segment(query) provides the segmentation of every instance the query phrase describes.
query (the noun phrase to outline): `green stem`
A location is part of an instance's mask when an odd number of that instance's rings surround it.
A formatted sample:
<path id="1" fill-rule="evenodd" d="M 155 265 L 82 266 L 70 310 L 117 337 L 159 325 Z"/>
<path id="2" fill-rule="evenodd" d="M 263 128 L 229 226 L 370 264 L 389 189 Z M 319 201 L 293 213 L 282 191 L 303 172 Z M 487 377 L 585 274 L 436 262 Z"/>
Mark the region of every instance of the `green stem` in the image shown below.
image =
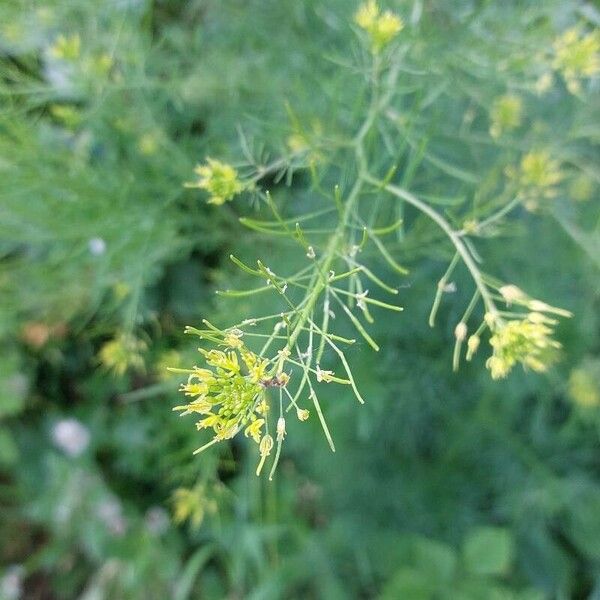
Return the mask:
<path id="1" fill-rule="evenodd" d="M 482 230 L 501 219 L 513 210 L 516 206 L 520 204 L 520 200 L 517 196 L 508 203 L 502 208 L 484 220 L 477 224 L 477 229 Z M 463 229 L 459 234 L 463 235 L 466 233 Z"/>
<path id="2" fill-rule="evenodd" d="M 389 101 L 395 90 L 394 84 L 399 72 L 399 65 L 391 69 L 387 83 L 387 91 L 384 96 L 380 96 L 379 81 L 381 67 L 379 57 L 374 57 L 372 72 L 373 90 L 367 115 L 352 142 L 358 167 L 357 178 L 341 210 L 339 223 L 325 250 L 320 262 L 319 268 L 313 281 L 314 287 L 310 284 L 306 303 L 297 320 L 286 347 L 290 351 L 294 346 L 300 334 L 303 330 L 321 294 L 329 286 L 328 275 L 337 257 L 341 241 L 347 228 L 355 206 L 365 184 L 369 177 L 364 141 L 382 110 Z"/>
<path id="3" fill-rule="evenodd" d="M 387 184 L 367 174 L 366 180 L 373 185 L 384 189 L 389 193 L 403 200 L 431 218 L 444 232 L 450 239 L 471 275 L 475 284 L 481 295 L 487 312 L 497 317 L 498 311 L 486 285 L 483 280 L 483 276 L 458 232 L 453 229 L 443 216 L 430 206 L 403 188 L 391 184 Z"/>

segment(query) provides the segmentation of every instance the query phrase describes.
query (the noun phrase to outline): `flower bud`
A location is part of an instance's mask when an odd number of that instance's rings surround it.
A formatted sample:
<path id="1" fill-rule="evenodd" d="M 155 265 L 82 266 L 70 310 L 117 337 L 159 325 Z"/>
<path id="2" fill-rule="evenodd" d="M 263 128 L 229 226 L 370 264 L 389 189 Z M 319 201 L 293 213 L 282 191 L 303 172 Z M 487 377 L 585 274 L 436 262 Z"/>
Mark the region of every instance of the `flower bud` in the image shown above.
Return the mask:
<path id="1" fill-rule="evenodd" d="M 273 438 L 267 433 L 262 439 L 260 443 L 259 448 L 261 458 L 256 471 L 256 475 L 259 476 L 261 472 L 264 465 L 265 460 L 269 455 L 273 447 L 274 443 Z"/>
<path id="2" fill-rule="evenodd" d="M 556 320 L 547 317 L 539 312 L 532 312 L 527 315 L 527 319 L 532 323 L 537 324 L 556 324 L 557 322 Z"/>
<path id="3" fill-rule="evenodd" d="M 306 409 L 303 409 L 297 408 L 297 418 L 301 421 L 306 421 L 309 417 L 310 412 Z"/>
<path id="4" fill-rule="evenodd" d="M 461 342 L 466 338 L 467 332 L 467 325 L 463 322 L 459 322 L 455 329 L 455 337 L 457 341 Z"/>
<path id="5" fill-rule="evenodd" d="M 484 316 L 484 320 L 488 327 L 492 330 L 493 330 L 498 320 L 498 318 L 497 314 L 489 312 L 487 312 Z"/>
<path id="6" fill-rule="evenodd" d="M 480 342 L 480 338 L 476 334 L 469 337 L 467 344 L 467 353 L 466 357 L 467 361 L 471 360 L 472 356 L 477 352 Z"/>
<path id="7" fill-rule="evenodd" d="M 281 387 L 285 387 L 289 381 L 290 380 L 290 376 L 286 373 L 285 372 L 281 372 L 277 377 L 277 381 L 278 383 Z"/>
<path id="8" fill-rule="evenodd" d="M 261 456 L 265 457 L 269 455 L 273 447 L 274 443 L 273 438 L 267 433 L 261 440 L 259 447 L 260 452 Z"/>
<path id="9" fill-rule="evenodd" d="M 241 337 L 231 332 L 224 337 L 224 342 L 228 347 L 233 348 L 240 348 L 244 345 L 240 338 Z"/>
<path id="10" fill-rule="evenodd" d="M 523 300 L 527 297 L 521 289 L 514 285 L 510 284 L 511 285 L 506 285 L 499 288 L 500 293 L 504 299 L 508 304 L 522 300 Z"/>
<path id="11" fill-rule="evenodd" d="M 196 187 L 207 191 L 209 195 L 208 203 L 217 205 L 221 205 L 228 201 L 230 201 L 244 190 L 244 185 L 240 180 L 236 169 L 230 165 L 207 157 L 207 162 L 202 165 L 198 165 L 194 170 L 199 178 L 197 182 L 185 184 L 186 187 Z"/>
<path id="12" fill-rule="evenodd" d="M 323 382 L 328 383 L 333 381 L 334 373 L 330 370 L 325 370 L 321 369 L 319 365 L 317 365 L 316 372 L 317 382 Z"/>
<path id="13" fill-rule="evenodd" d="M 551 311 L 552 307 L 545 303 L 541 301 L 537 300 L 532 300 L 527 304 L 528 308 L 535 312 L 542 312 Z"/>
<path id="14" fill-rule="evenodd" d="M 284 438 L 286 434 L 285 424 L 286 425 L 284 417 L 280 417 L 278 420 L 276 429 L 277 431 L 277 440 L 278 442 L 283 441 Z"/>

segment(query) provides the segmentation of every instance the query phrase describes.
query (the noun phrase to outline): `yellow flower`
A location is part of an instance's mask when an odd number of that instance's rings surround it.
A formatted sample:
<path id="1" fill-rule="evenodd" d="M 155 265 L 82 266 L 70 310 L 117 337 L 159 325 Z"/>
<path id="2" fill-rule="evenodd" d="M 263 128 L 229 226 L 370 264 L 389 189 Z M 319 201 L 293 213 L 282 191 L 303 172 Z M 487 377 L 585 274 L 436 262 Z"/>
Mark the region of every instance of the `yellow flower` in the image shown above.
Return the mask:
<path id="1" fill-rule="evenodd" d="M 206 190 L 210 195 L 208 203 L 217 205 L 221 205 L 228 201 L 230 201 L 244 190 L 244 186 L 238 178 L 238 174 L 235 168 L 228 164 L 207 157 L 207 163 L 203 165 L 199 165 L 195 168 L 195 172 L 199 177 L 198 182 L 185 184 L 188 187 L 195 187 Z"/>
<path id="2" fill-rule="evenodd" d="M 253 382 L 259 383 L 264 381 L 266 377 L 266 371 L 269 364 L 269 360 L 258 360 L 253 362 L 252 366 L 248 365 L 249 373 L 250 377 Z"/>
<path id="3" fill-rule="evenodd" d="M 211 414 L 211 415 L 205 418 L 200 420 L 197 424 L 197 429 L 216 428 L 222 425 L 223 420 L 220 416 L 215 414 Z M 188 410 L 189 410 L 189 405 L 187 406 Z"/>
<path id="4" fill-rule="evenodd" d="M 224 338 L 224 344 L 231 348 L 238 349 L 242 347 L 243 343 L 241 339 L 241 333 L 235 332 L 229 332 Z"/>
<path id="5" fill-rule="evenodd" d="M 188 374 L 187 381 L 180 386 L 180 391 L 193 399 L 188 403 L 174 407 L 173 410 L 181 411 L 181 416 L 191 414 L 202 415 L 196 426 L 199 431 L 212 430 L 213 438 L 197 449 L 195 455 L 221 441 L 232 438 L 242 431 L 259 446 L 260 458 L 257 474 L 261 471 L 273 447 L 274 441 L 269 432 L 269 389 L 278 387 L 280 395 L 291 379 L 282 369 L 285 361 L 290 355 L 289 350 L 284 349 L 271 359 L 264 359 L 245 346 L 242 339 L 243 331 L 236 329 L 220 330 L 208 323 L 210 327 L 210 339 L 219 346 L 228 346 L 231 350 L 224 351 L 214 348 L 209 350 L 199 349 L 209 368 L 194 367 L 188 370 L 170 369 L 175 372 L 184 372 Z M 279 458 L 282 443 L 286 434 L 284 417 L 280 417 L 276 424 L 277 451 L 273 471 Z M 189 327 L 185 330 L 205 337 L 204 331 Z M 308 418 L 308 411 L 298 412 L 300 419 Z"/>
<path id="6" fill-rule="evenodd" d="M 249 425 L 245 428 L 244 434 L 246 437 L 250 436 L 257 444 L 260 443 L 262 432 L 262 427 L 266 421 L 261 418 L 255 418 L 255 420 Z"/>
<path id="7" fill-rule="evenodd" d="M 269 406 L 265 398 L 263 396 L 263 399 L 257 404 L 256 408 L 256 412 L 261 415 L 265 415 L 267 414 L 269 410 Z"/>
<path id="8" fill-rule="evenodd" d="M 525 308 L 531 311 L 527 318 L 533 323 L 539 323 L 552 324 L 555 322 L 544 315 L 549 314 L 565 317 L 571 317 L 572 313 L 567 310 L 550 305 L 540 300 L 534 299 L 529 296 L 517 286 L 512 284 L 508 284 L 499 287 L 498 289 L 508 308 L 514 304 Z M 488 324 L 493 331 L 495 322 L 493 321 Z"/>
<path id="9" fill-rule="evenodd" d="M 517 193 L 528 210 L 537 210 L 540 198 L 548 199 L 557 195 L 556 186 L 563 180 L 564 174 L 561 170 L 560 162 L 552 158 L 547 151 L 533 151 L 526 154 L 522 159 L 518 169 L 507 169 L 507 174 L 514 182 L 517 188 Z"/>
<path id="10" fill-rule="evenodd" d="M 200 352 L 205 356 L 207 364 L 221 369 L 231 374 L 239 373 L 240 369 L 237 354 L 234 352 L 230 352 L 226 353 L 215 349 L 207 351 L 201 349 Z"/>
<path id="11" fill-rule="evenodd" d="M 580 79 L 592 77 L 600 73 L 600 32 L 596 30 L 583 36 L 579 27 L 573 27 L 564 32 L 554 43 L 554 58 L 553 65 L 554 69 L 560 72 L 565 80 L 567 87 L 571 93 L 578 94 L 581 88 Z"/>
<path id="12" fill-rule="evenodd" d="M 528 185 L 547 189 L 551 188 L 562 180 L 563 175 L 560 171 L 560 163 L 550 157 L 548 152 L 530 152 L 523 157 L 521 164 L 522 182 Z"/>
<path id="13" fill-rule="evenodd" d="M 185 405 L 177 406 L 172 409 L 175 410 L 181 410 L 183 411 L 180 416 L 184 416 L 192 413 L 209 414 L 212 409 L 213 405 L 210 401 L 203 397 L 195 400 Z"/>
<path id="14" fill-rule="evenodd" d="M 210 368 L 195 367 L 189 371 L 188 380 L 180 386 L 180 391 L 194 399 L 190 402 L 173 408 L 183 415 L 198 414 L 203 416 L 196 424 L 197 430 L 212 429 L 214 435 L 211 441 L 200 447 L 195 453 L 200 452 L 219 441 L 232 438 L 243 430 L 246 437 L 251 437 L 260 447 L 263 464 L 270 451 L 268 447 L 270 436 L 263 434 L 263 428 L 266 424 L 269 409 L 267 391 L 275 380 L 278 387 L 284 387 L 287 382 L 282 373 L 278 376 L 266 375 L 268 368 L 275 369 L 275 362 L 263 359 L 244 346 L 240 335 L 233 330 L 228 332 L 220 332 L 224 342 L 234 349 L 226 352 L 216 349 L 200 350 Z"/>
<path id="15" fill-rule="evenodd" d="M 383 47 L 396 36 L 403 28 L 404 24 L 401 18 L 387 10 L 386 12 L 382 14 L 378 20 L 377 42 Z"/>
<path id="16" fill-rule="evenodd" d="M 180 391 L 184 392 L 186 396 L 204 396 L 208 392 L 209 388 L 207 383 L 201 379 L 195 374 L 191 374 L 188 378 L 187 384 L 181 384 L 179 392 Z"/>
<path id="17" fill-rule="evenodd" d="M 73 61 L 79 58 L 81 45 L 80 35 L 76 34 L 68 36 L 61 34 L 56 39 L 53 45 L 49 49 L 49 54 L 56 59 L 68 61 Z"/>
<path id="18" fill-rule="evenodd" d="M 552 338 L 553 331 L 552 326 L 557 322 L 538 313 L 531 313 L 524 318 L 507 321 L 498 321 L 494 327 L 490 343 L 493 349 L 493 353 L 486 363 L 493 379 L 499 379 L 507 376 L 517 362 L 537 372 L 544 372 L 555 359 L 556 351 L 562 346 Z"/>
<path id="19" fill-rule="evenodd" d="M 194 528 L 199 527 L 203 521 L 206 514 L 212 514 L 216 513 L 218 505 L 215 499 L 209 496 L 209 491 L 205 484 L 198 484 L 192 488 L 179 488 L 175 490 L 172 497 L 174 516 L 174 522 L 179 523 L 189 520 Z"/>
<path id="20" fill-rule="evenodd" d="M 376 1 L 374 0 L 369 0 L 369 1 L 361 5 L 358 9 L 354 17 L 356 24 L 364 30 L 368 30 L 375 26 L 380 11 Z"/>
<path id="21" fill-rule="evenodd" d="M 490 135 L 495 138 L 500 137 L 504 132 L 513 130 L 520 126 L 522 117 L 523 107 L 521 98 L 515 95 L 507 94 L 495 100 L 491 112 L 490 119 L 491 117 Z"/>
<path id="22" fill-rule="evenodd" d="M 113 371 L 118 375 L 123 375 L 130 367 L 139 370 L 143 369 L 144 365 L 144 361 L 141 354 L 146 348 L 146 343 L 130 334 L 119 334 L 114 339 L 107 342 L 102 346 L 99 352 L 99 358 L 101 363 L 108 369 Z"/>
<path id="23" fill-rule="evenodd" d="M 361 5 L 355 14 L 354 19 L 355 23 L 362 29 L 366 31 L 370 39 L 372 53 L 377 54 L 392 41 L 395 36 L 404 28 L 404 22 L 400 17 L 389 11 L 381 12 L 376 0 L 369 0 Z"/>

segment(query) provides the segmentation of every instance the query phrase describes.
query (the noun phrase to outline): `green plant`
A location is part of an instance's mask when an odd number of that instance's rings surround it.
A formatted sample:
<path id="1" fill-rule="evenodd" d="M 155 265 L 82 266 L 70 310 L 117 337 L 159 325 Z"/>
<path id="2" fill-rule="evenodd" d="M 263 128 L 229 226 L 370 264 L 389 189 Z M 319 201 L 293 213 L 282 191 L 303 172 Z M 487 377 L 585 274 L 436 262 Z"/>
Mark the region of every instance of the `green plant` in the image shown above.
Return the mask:
<path id="1" fill-rule="evenodd" d="M 345 0 L 92 0 L 86 2 L 13 0 L 0 4 L 0 597 L 46 598 L 217 599 L 432 597 L 466 598 L 587 598 L 598 594 L 600 524 L 597 443 L 600 426 L 598 372 L 600 224 L 598 220 L 598 117 L 594 38 L 600 18 L 592 1 L 390 0 L 366 4 L 360 14 Z M 338 275 L 350 271 L 343 258 L 354 244 L 361 291 L 349 277 L 328 283 L 340 297 L 381 351 L 374 352 L 330 292 L 329 332 L 343 351 L 364 404 L 357 403 L 349 380 L 337 352 L 327 343 L 309 376 L 339 455 L 331 453 L 306 383 L 295 408 L 283 388 L 294 396 L 305 369 L 288 362 L 279 375 L 275 361 L 289 334 L 284 323 L 262 359 L 268 372 L 254 377 L 241 356 L 258 355 L 280 318 L 257 320 L 292 310 L 281 293 L 227 259 L 230 253 L 255 272 L 258 260 L 280 276 L 314 270 L 340 222 L 334 186 L 344 204 L 356 180 L 356 155 L 350 143 L 369 112 L 374 53 L 381 63 L 380 93 L 397 59 L 402 58 L 393 97 L 363 139 L 370 175 L 388 181 L 438 212 L 469 248 L 499 311 L 521 314 L 500 331 L 473 336 L 486 311 L 480 298 L 465 326 L 458 326 L 476 287 L 460 256 L 443 285 L 432 329 L 427 325 L 435 286 L 457 253 L 446 233 L 427 213 L 368 182 L 360 192 L 355 215 L 351 215 L 332 268 Z M 213 402 L 225 386 L 267 400 L 269 432 L 256 411 L 234 437 L 191 460 L 193 450 L 215 438 L 238 406 Z M 547 298 L 577 315 L 568 321 L 527 306 L 536 298 Z M 320 346 L 326 287 L 314 304 L 313 344 Z M 501 360 L 488 366 L 514 365 L 509 378 L 494 381 L 482 364 L 496 352 Z M 201 354 L 181 331 L 205 318 Z M 276 481 L 267 481 L 277 454 L 280 393 L 285 417 Z M 186 404 L 209 413 L 169 419 L 169 407 Z M 295 306 L 304 299 L 309 277 L 284 291 Z M 205 368 L 217 384 L 205 402 L 198 402 L 200 389 Z M 450 369 L 456 333 L 460 339 L 460 375 Z M 365 298 L 405 307 L 404 312 L 388 312 Z M 199 432 L 190 424 L 214 415 L 219 419 Z M 254 476 L 264 442 L 263 479 Z M 403 275 L 382 256 L 378 243 L 403 270 Z M 297 337 L 301 352 L 308 346 L 309 330 Z M 239 371 L 221 360 L 236 353 Z M 364 269 L 398 294 L 376 286 Z M 195 365 L 182 375 L 165 367 Z M 553 366 L 539 375 L 537 359 Z M 272 213 L 266 191 L 286 228 Z M 308 246 L 298 243 L 297 222 Z"/>
<path id="2" fill-rule="evenodd" d="M 443 296 L 455 269 L 462 264 L 472 280 L 473 294 L 454 331 L 454 370 L 458 369 L 466 340 L 468 361 L 478 350 L 482 334 L 489 329 L 492 352 L 486 363 L 494 379 L 505 378 L 517 363 L 538 372 L 546 371 L 561 345 L 551 337 L 557 321 L 552 315 L 568 317 L 570 313 L 530 297 L 513 284 L 502 283 L 482 270 L 474 240 L 502 225 L 509 213 L 521 205 L 531 210 L 555 195 L 555 186 L 563 179 L 559 163 L 545 151 L 526 153 L 518 170 L 510 168 L 498 198 L 453 217 L 463 225 L 458 227 L 441 210 L 397 181 L 405 174 L 379 149 L 386 144 L 385 128 L 395 122 L 401 133 L 412 126 L 399 113 L 401 72 L 410 69 L 411 43 L 402 41 L 403 19 L 389 12 L 382 13 L 376 2 L 370 1 L 359 8 L 355 18 L 363 48 L 362 63 L 352 66 L 362 75 L 367 103 L 356 112 L 362 116 L 351 135 L 308 130 L 290 107 L 289 113 L 294 132 L 286 154 L 268 163 L 253 156 L 247 140 L 242 139 L 247 161 L 235 167 L 212 159 L 197 168 L 199 183 L 186 185 L 207 190 L 210 203 L 220 205 L 245 192 L 271 211 L 274 221 L 243 217 L 241 223 L 262 235 L 294 242 L 307 265 L 294 272 L 260 258 L 254 267 L 231 255 L 231 260 L 246 274 L 262 282 L 261 287 L 220 293 L 227 296 L 248 297 L 273 290 L 282 301 L 281 311 L 264 316 L 251 316 L 227 328 L 218 328 L 205 320 L 203 329 L 189 327 L 185 330 L 215 345 L 246 348 L 241 338 L 265 342 L 255 352 L 246 350 L 246 372 L 241 371 L 234 351 L 227 355 L 218 350 L 203 351 L 218 374 L 203 375 L 206 370 L 195 367 L 188 371 L 191 380 L 181 390 L 195 398 L 192 403 L 176 408 L 211 416 L 198 422 L 198 429 L 214 425 L 216 436 L 197 453 L 221 440 L 234 437 L 250 419 L 266 427 L 263 435 L 258 427 L 251 432 L 260 446 L 259 472 L 274 443 L 269 431 L 269 414 L 274 404 L 277 418 L 277 451 L 271 472 L 272 478 L 285 434 L 285 415 L 308 395 L 332 450 L 334 446 L 317 394 L 318 382 L 349 385 L 360 403 L 364 402 L 343 347 L 356 341 L 333 332 L 334 307 L 348 318 L 358 335 L 376 352 L 379 346 L 367 329 L 374 306 L 398 313 L 404 308 L 370 295 L 369 285 L 391 295 L 398 295 L 398 287 L 379 279 L 360 254 L 371 245 L 398 277 L 408 273 L 388 249 L 382 238 L 402 227 L 405 235 L 409 231 L 402 218 L 390 220 L 390 214 L 405 213 L 405 205 L 417 210 L 439 228 L 455 253 L 438 284 L 428 323 L 433 326 Z M 260 184 L 269 177 L 290 182 L 298 169 L 310 171 L 312 192 L 325 207 L 286 216 L 271 193 Z M 494 103 L 491 136 L 499 137 L 503 129 L 514 129 L 521 123 L 521 102 L 506 95 Z M 325 349 L 331 349 L 342 365 L 342 377 L 321 368 Z M 215 427 L 214 405 L 230 420 Z M 270 387 L 278 388 L 279 402 L 270 401 Z M 253 363 L 261 363 L 261 376 L 253 375 Z M 590 68 L 580 73 L 589 76 L 596 72 Z"/>

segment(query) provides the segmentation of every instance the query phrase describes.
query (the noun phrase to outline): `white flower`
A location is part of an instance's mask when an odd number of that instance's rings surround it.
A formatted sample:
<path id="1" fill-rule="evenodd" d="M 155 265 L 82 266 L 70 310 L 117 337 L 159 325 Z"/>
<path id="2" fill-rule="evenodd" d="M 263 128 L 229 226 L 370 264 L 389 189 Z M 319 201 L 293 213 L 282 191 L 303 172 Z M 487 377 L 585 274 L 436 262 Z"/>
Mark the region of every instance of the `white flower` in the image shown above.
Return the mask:
<path id="1" fill-rule="evenodd" d="M 75 419 L 70 418 L 59 421 L 54 425 L 51 433 L 54 444 L 66 454 L 71 457 L 76 457 L 82 454 L 88 446 L 90 441 L 90 432 L 82 423 Z"/>
<path id="2" fill-rule="evenodd" d="M 106 242 L 102 238 L 98 237 L 93 237 L 88 242 L 88 248 L 90 253 L 94 256 L 99 256 L 103 255 L 106 251 Z"/>
<path id="3" fill-rule="evenodd" d="M 22 589 L 24 569 L 21 565 L 13 565 L 7 568 L 2 578 L 0 578 L 0 597 L 4 600 L 19 600 L 22 596 Z"/>

